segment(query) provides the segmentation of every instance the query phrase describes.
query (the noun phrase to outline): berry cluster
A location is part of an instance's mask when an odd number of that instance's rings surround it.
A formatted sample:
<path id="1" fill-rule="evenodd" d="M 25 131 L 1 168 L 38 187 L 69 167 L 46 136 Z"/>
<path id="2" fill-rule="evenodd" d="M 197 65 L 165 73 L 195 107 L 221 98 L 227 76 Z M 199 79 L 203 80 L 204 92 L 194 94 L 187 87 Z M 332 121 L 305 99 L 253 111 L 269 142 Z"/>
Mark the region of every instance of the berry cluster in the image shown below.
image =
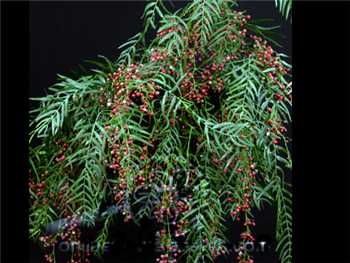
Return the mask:
<path id="1" fill-rule="evenodd" d="M 78 245 L 80 244 L 81 232 L 79 228 L 80 220 L 78 216 L 67 216 L 66 220 L 68 221 L 63 225 L 59 235 L 60 239 L 53 235 L 42 235 L 39 239 L 45 249 L 50 248 L 55 249 L 55 247 L 60 241 L 66 241 L 70 242 L 69 244 L 73 242 Z M 78 248 L 77 250 L 73 250 L 72 259 L 68 263 L 90 263 L 90 260 L 87 258 L 92 254 L 88 251 L 81 252 Z M 50 263 L 54 263 L 54 257 L 46 253 L 45 258 L 46 262 Z M 84 255 L 80 254 L 84 252 Z"/>
<path id="2" fill-rule="evenodd" d="M 282 125 L 281 122 L 281 121 L 269 119 L 266 122 L 267 125 L 271 126 L 271 128 L 268 128 L 267 131 L 267 136 L 271 136 L 272 138 L 272 143 L 276 145 L 279 144 L 279 140 L 278 137 L 287 132 L 287 128 Z M 268 112 L 272 112 L 271 108 L 268 108 Z"/>
<path id="3" fill-rule="evenodd" d="M 188 71 L 187 75 L 180 84 L 181 90 L 185 97 L 197 103 L 203 103 L 205 98 L 208 97 L 210 90 L 214 90 L 219 93 L 223 90 L 224 85 L 224 81 L 219 77 L 214 76 L 218 71 L 222 71 L 224 67 L 223 62 L 218 65 L 215 63 L 206 66 L 204 70 L 201 71 L 199 70 L 192 74 L 193 63 L 188 63 L 187 65 Z"/>
<path id="4" fill-rule="evenodd" d="M 186 220 L 180 220 L 175 226 L 176 228 L 175 233 L 175 237 L 178 237 L 185 236 L 186 232 L 186 228 L 188 225 L 188 221 Z M 189 207 L 185 200 L 180 200 L 176 201 L 176 216 L 178 216 L 184 213 L 189 210 Z M 188 197 L 189 199 L 193 196 L 189 195 Z"/>
<path id="5" fill-rule="evenodd" d="M 151 80 L 146 83 L 137 84 L 137 89 L 131 88 L 137 80 L 141 80 L 142 76 L 141 72 L 144 64 L 131 64 L 128 68 L 120 67 L 114 73 L 109 75 L 109 78 L 112 83 L 113 91 L 113 100 L 107 98 L 107 102 L 106 106 L 111 109 L 111 118 L 121 113 L 121 110 L 128 111 L 128 109 L 132 104 L 139 106 L 140 111 L 152 117 L 153 113 L 150 109 L 150 102 L 156 99 L 160 94 L 160 86 Z M 162 60 L 166 58 L 166 53 L 162 52 L 154 51 L 152 54 L 151 59 L 157 60 Z M 101 102 L 105 101 L 104 99 L 100 99 Z M 102 98 L 106 97 L 105 93 Z"/>
<path id="6" fill-rule="evenodd" d="M 218 244 L 215 244 L 215 241 L 210 244 L 208 239 L 204 239 L 203 242 L 203 246 L 205 246 L 209 247 L 210 253 L 211 251 L 211 256 L 216 260 L 221 256 L 225 255 L 227 252 L 227 250 L 222 245 L 218 246 Z"/>
<path id="7" fill-rule="evenodd" d="M 57 242 L 57 241 L 53 236 L 49 235 L 44 235 L 39 237 L 39 240 L 44 248 L 46 248 L 53 247 Z"/>
<path id="8" fill-rule="evenodd" d="M 234 15 L 232 23 L 234 23 L 240 26 L 240 27 L 244 27 L 247 23 L 250 19 L 251 21 L 251 16 L 249 15 L 244 15 L 244 12 L 240 11 L 233 11 L 233 15 Z"/>
<path id="9" fill-rule="evenodd" d="M 258 60 L 260 62 L 256 63 L 261 66 L 265 66 L 276 69 L 276 73 L 274 73 L 270 72 L 269 77 L 274 80 L 277 73 L 283 74 L 287 74 L 288 72 L 288 68 L 284 67 L 271 46 L 267 44 L 267 41 L 262 39 L 262 38 L 254 35 L 250 35 L 250 38 L 254 40 L 254 44 L 253 46 L 255 49 L 253 54 L 252 52 L 252 56 L 255 56 Z"/>
<path id="10" fill-rule="evenodd" d="M 44 256 L 45 262 L 52 263 L 55 261 L 53 255 L 45 254 Z"/>
<path id="11" fill-rule="evenodd" d="M 243 192 L 242 194 L 243 200 L 238 201 L 240 200 L 234 199 L 238 202 L 234 205 L 236 206 L 235 210 L 231 212 L 231 215 L 236 218 L 237 221 L 240 221 L 240 214 L 248 212 L 251 208 L 250 204 L 251 200 L 252 189 L 256 184 L 254 179 L 255 179 L 257 172 L 256 168 L 255 170 L 256 164 L 251 162 L 248 168 L 248 171 L 244 171 L 243 168 L 237 168 L 236 171 L 237 174 L 241 174 L 243 175 L 240 179 L 241 184 L 242 182 L 242 188 Z M 248 176 L 245 176 L 246 172 Z M 252 158 L 249 159 L 252 160 Z"/>
<path id="12" fill-rule="evenodd" d="M 232 42 L 237 43 L 237 42 L 242 46 L 246 44 L 245 39 L 246 33 L 247 35 L 247 29 L 243 27 L 245 27 L 247 23 L 251 18 L 251 16 L 249 15 L 244 15 L 243 12 L 235 11 L 233 11 L 228 14 L 223 13 L 222 15 L 230 20 L 230 21 L 226 26 L 226 40 Z"/>
<path id="13" fill-rule="evenodd" d="M 274 95 L 275 101 L 283 101 L 286 97 L 290 100 L 292 100 L 291 89 L 286 87 L 278 78 L 278 75 L 285 75 L 289 72 L 289 68 L 285 67 L 276 53 L 270 45 L 268 45 L 266 40 L 264 40 L 260 37 L 254 35 L 250 35 L 250 37 L 254 42 L 254 51 L 248 55 L 257 59 L 256 63 L 262 71 L 268 69 L 270 70 L 267 73 L 267 79 L 273 83 L 278 87 L 278 91 Z"/>
<path id="14" fill-rule="evenodd" d="M 69 216 L 67 217 L 67 221 L 63 226 L 60 236 L 63 241 L 67 241 L 75 244 L 76 245 L 71 245 L 71 249 L 73 249 L 72 254 L 73 252 L 72 258 L 68 263 L 90 263 L 90 259 L 89 258 L 91 255 L 91 251 L 87 250 L 82 250 L 80 249 L 81 245 L 82 233 L 80 229 L 80 227 L 81 221 L 79 215 L 72 215 L 74 216 Z"/>
<path id="15" fill-rule="evenodd" d="M 79 239 L 80 235 L 80 231 L 79 227 L 81 222 L 80 218 L 76 215 L 71 215 L 73 216 L 68 216 L 66 217 L 66 221 L 62 228 L 60 235 L 61 239 L 64 240 L 72 240 L 69 238 Z"/>
<path id="16" fill-rule="evenodd" d="M 179 220 L 180 215 L 189 210 L 188 200 L 192 198 L 192 196 L 188 194 L 187 198 L 180 198 L 178 193 L 174 187 L 163 185 L 163 194 L 161 202 L 156 208 L 154 212 L 155 217 L 158 223 L 161 227 L 157 234 L 160 240 L 160 247 L 161 254 L 157 261 L 161 263 L 175 263 L 181 252 L 178 246 L 178 239 L 184 237 L 186 233 L 186 228 L 188 225 L 188 220 Z"/>
<path id="17" fill-rule="evenodd" d="M 71 214 L 71 213 L 67 206 L 68 203 L 66 201 L 68 197 L 66 194 L 68 189 L 69 189 L 69 183 L 65 183 L 59 190 L 57 196 L 57 198 L 53 205 L 57 209 L 59 208 L 64 212 L 64 216 L 70 216 Z"/>
<path id="18" fill-rule="evenodd" d="M 34 183 L 31 179 L 29 182 L 29 187 L 31 191 L 35 193 L 35 195 L 39 198 L 43 196 L 47 185 L 46 185 L 45 181 L 37 183 Z"/>
<path id="19" fill-rule="evenodd" d="M 236 210 L 232 212 L 232 215 L 239 217 L 239 213 L 245 213 L 245 219 L 243 224 L 245 227 L 245 231 L 241 233 L 240 237 L 243 243 L 249 241 L 253 242 L 255 239 L 251 232 L 250 228 L 255 225 L 254 220 L 250 219 L 248 216 L 251 210 L 251 197 L 253 190 L 253 188 L 256 184 L 255 180 L 257 172 L 258 172 L 256 168 L 256 164 L 251 156 L 248 158 L 249 162 L 247 167 L 241 170 L 243 177 L 241 177 L 242 186 L 243 202 L 239 205 L 237 205 Z M 236 259 L 241 263 L 251 263 L 255 262 L 249 257 L 251 256 L 246 251 L 242 251 L 242 246 Z"/>
<path id="20" fill-rule="evenodd" d="M 167 51 L 162 51 L 158 49 L 152 49 L 151 52 L 150 60 L 153 62 L 162 61 L 166 59 L 167 57 L 167 53 L 168 55 Z"/>
<path id="21" fill-rule="evenodd" d="M 160 86 L 155 84 L 153 81 L 150 81 L 148 85 L 140 85 L 139 90 L 141 91 L 135 90 L 131 92 L 130 93 L 130 97 L 129 97 L 133 102 L 135 104 L 139 106 L 140 111 L 146 114 L 151 117 L 154 113 L 150 109 L 150 102 L 154 100 L 159 96 L 160 92 Z"/>
<path id="22" fill-rule="evenodd" d="M 128 201 L 128 191 L 131 191 L 128 188 L 127 178 L 127 174 L 131 172 L 131 170 L 125 162 L 126 155 L 127 157 L 134 153 L 139 155 L 139 154 L 134 146 L 133 140 L 130 136 L 123 140 L 119 142 L 118 138 L 118 134 L 121 130 L 117 127 L 113 129 L 111 126 L 106 126 L 105 129 L 108 132 L 111 139 L 108 145 L 112 159 L 109 167 L 112 173 L 118 176 L 118 183 L 113 187 L 114 195 L 114 200 L 117 204 L 119 206 L 123 208 L 123 215 L 125 215 L 125 221 L 129 221 L 131 218 L 131 213 Z M 143 170 L 141 169 L 138 176 L 135 177 L 135 186 L 141 186 L 145 184 L 146 179 L 143 174 Z M 142 148 L 143 153 L 140 153 L 140 161 L 146 162 L 147 153 L 148 149 L 146 144 Z M 127 133 L 128 127 L 126 125 L 124 128 Z"/>
<path id="23" fill-rule="evenodd" d="M 126 176 L 130 169 L 124 165 L 123 160 L 124 156 L 128 156 L 132 152 L 133 141 L 131 137 L 126 138 L 123 142 L 118 140 L 120 129 L 117 127 L 113 128 L 113 127 L 108 125 L 104 127 L 106 131 L 109 135 L 110 140 L 109 141 L 108 146 L 110 150 L 110 154 L 112 159 L 109 166 L 111 173 L 118 176 L 118 183 L 113 187 L 114 195 L 114 199 L 118 206 L 123 206 L 123 214 L 126 215 L 125 219 L 130 217 L 130 212 L 128 204 L 125 201 L 128 187 L 127 180 Z M 126 125 L 123 129 L 128 133 L 128 128 Z"/>
<path id="24" fill-rule="evenodd" d="M 194 31 L 190 33 L 189 37 L 185 36 L 183 38 L 184 40 L 188 40 L 188 46 L 189 48 L 193 48 L 197 49 L 200 45 L 200 34 Z"/>
<path id="25" fill-rule="evenodd" d="M 64 245 L 70 247 L 72 254 L 71 259 L 66 263 L 91 263 L 89 258 L 91 255 L 91 251 L 87 250 L 83 250 L 79 249 L 81 245 L 81 236 L 82 236 L 80 228 L 79 229 L 80 223 L 80 219 L 78 215 L 71 216 L 67 216 L 65 224 L 61 226 L 60 232 L 58 236 L 52 235 L 44 235 L 38 238 L 45 249 L 51 248 L 51 249 L 55 250 L 55 247 L 61 242 L 68 242 Z M 54 257 L 47 252 L 44 257 L 47 263 L 51 263 L 55 262 Z"/>
<path id="26" fill-rule="evenodd" d="M 67 203 L 65 201 L 65 194 L 67 189 L 69 188 L 68 183 L 66 183 L 60 187 L 57 195 L 54 190 L 48 187 L 45 181 L 49 174 L 47 170 L 41 174 L 41 181 L 35 183 L 33 178 L 30 175 L 29 182 L 29 190 L 35 194 L 31 196 L 32 205 L 36 206 L 37 205 L 47 205 L 52 206 L 56 209 L 64 212 L 64 215 L 68 215 L 66 207 L 67 207 Z"/>
<path id="27" fill-rule="evenodd" d="M 65 158 L 65 153 L 67 150 L 69 146 L 69 145 L 61 140 L 57 140 L 55 143 L 55 144 L 60 146 L 62 148 L 59 151 L 55 160 L 58 162 L 60 162 L 64 161 L 66 157 Z"/>
<path id="28" fill-rule="evenodd" d="M 175 31 L 176 29 L 177 31 L 176 27 L 169 27 L 169 28 L 162 30 L 158 32 L 157 33 L 157 37 L 161 37 L 159 38 L 163 37 L 168 34 Z"/>
<path id="29" fill-rule="evenodd" d="M 117 71 L 109 75 L 109 80 L 111 81 L 113 89 L 112 99 L 108 99 L 106 106 L 111 109 L 110 117 L 118 115 L 122 109 L 127 111 L 132 102 L 128 97 L 128 81 L 139 78 L 140 76 L 138 72 L 138 68 L 136 64 L 132 64 L 127 69 L 122 66 L 117 69 Z"/>
<path id="30" fill-rule="evenodd" d="M 159 263 L 176 263 L 181 251 L 178 247 L 177 242 L 172 239 L 171 233 L 168 233 L 165 226 L 155 234 L 159 236 L 160 242 L 160 249 L 161 255 L 155 260 Z"/>
<path id="31" fill-rule="evenodd" d="M 251 233 L 247 232 L 242 232 L 240 235 L 241 239 L 245 241 L 255 241 L 255 239 Z M 249 225 L 249 223 L 248 225 L 246 221 L 244 224 L 246 226 L 248 226 Z"/>
<path id="32" fill-rule="evenodd" d="M 162 201 L 156 208 L 154 212 L 155 217 L 157 220 L 157 222 L 161 223 L 167 218 L 175 217 L 176 216 L 176 212 L 172 206 L 172 204 L 174 204 L 177 194 L 174 190 L 175 190 L 175 187 L 171 187 L 169 186 L 163 185 L 163 196 Z"/>

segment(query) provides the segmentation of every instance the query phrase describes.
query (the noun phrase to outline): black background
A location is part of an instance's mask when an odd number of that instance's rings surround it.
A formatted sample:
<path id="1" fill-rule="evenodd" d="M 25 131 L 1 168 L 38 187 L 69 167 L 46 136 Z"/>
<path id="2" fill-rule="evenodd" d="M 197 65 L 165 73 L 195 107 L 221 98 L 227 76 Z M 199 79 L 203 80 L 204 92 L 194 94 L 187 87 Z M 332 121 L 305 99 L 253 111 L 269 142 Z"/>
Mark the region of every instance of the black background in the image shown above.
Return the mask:
<path id="1" fill-rule="evenodd" d="M 293 171 L 294 201 L 294 262 L 300 263 L 319 262 L 350 262 L 348 255 L 349 241 L 349 164 L 349 107 L 349 82 L 345 82 L 349 71 L 348 64 L 348 24 L 349 6 L 345 3 L 318 3 L 316 8 L 311 2 L 296 2 L 293 7 L 293 148 L 294 166 Z M 44 95 L 47 87 L 55 82 L 56 73 L 67 74 L 85 59 L 94 59 L 98 53 L 111 58 L 118 56 L 117 46 L 140 30 L 139 18 L 144 7 L 144 2 L 89 3 L 33 3 L 29 4 L 5 2 L 2 6 L 2 95 L 1 110 L 2 118 L 2 206 L 2 262 L 29 262 L 24 260 L 28 255 L 26 247 L 30 247 L 27 240 L 27 203 L 26 164 L 27 156 L 26 131 L 28 106 L 28 97 Z M 138 237 L 140 231 L 131 226 L 126 228 L 120 241 L 129 239 L 128 247 L 118 246 L 114 252 L 124 253 L 125 262 L 149 262 L 143 253 L 143 259 L 137 261 L 137 244 L 132 244 L 147 237 Z M 264 3 L 244 3 L 240 7 L 248 10 L 253 17 L 279 17 L 271 2 L 262 7 Z M 257 232 L 271 234 L 274 226 L 273 210 L 259 214 Z M 287 25 L 283 30 L 287 38 L 283 44 L 287 49 L 283 51 L 290 54 L 290 37 Z M 126 258 L 129 254 L 134 257 L 133 261 Z M 263 262 L 275 263 L 271 258 Z M 35 256 L 36 252 L 32 250 L 30 254 Z M 150 229 L 141 232 L 151 233 Z M 145 254 L 151 250 L 144 249 Z M 281 22 L 277 18 L 276 25 Z"/>

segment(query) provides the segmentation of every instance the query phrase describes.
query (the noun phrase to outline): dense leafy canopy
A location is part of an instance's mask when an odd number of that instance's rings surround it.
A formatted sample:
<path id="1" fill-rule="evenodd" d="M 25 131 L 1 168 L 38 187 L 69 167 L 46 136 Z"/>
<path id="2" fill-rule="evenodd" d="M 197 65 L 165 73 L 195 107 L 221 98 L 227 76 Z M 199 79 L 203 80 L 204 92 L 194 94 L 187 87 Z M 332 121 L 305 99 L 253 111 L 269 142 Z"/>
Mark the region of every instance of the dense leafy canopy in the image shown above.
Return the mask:
<path id="1" fill-rule="evenodd" d="M 95 62 L 98 67 L 88 75 L 75 79 L 62 76 L 46 97 L 38 98 L 40 106 L 31 112 L 33 117 L 30 126 L 30 191 L 31 195 L 30 236 L 35 239 L 39 238 L 47 248 L 61 240 L 81 241 L 80 225 L 93 226 L 98 219 L 104 224 L 96 240 L 102 246 L 108 239 L 108 227 L 117 214 L 123 215 L 125 221 L 139 222 L 142 218 L 153 218 L 159 229 L 157 233 L 160 243 L 159 262 L 212 262 L 215 258 L 227 256 L 228 247 L 227 234 L 224 224 L 227 220 L 243 226 L 243 231 L 240 237 L 243 242 L 254 241 L 254 208 L 262 210 L 265 204 L 275 205 L 277 212 L 277 251 L 282 263 L 291 262 L 291 191 L 286 175 L 292 164 L 286 127 L 291 120 L 292 93 L 290 67 L 283 54 L 277 53 L 267 41 L 269 30 L 256 24 L 247 14 L 237 11 L 237 2 L 230 0 L 195 0 L 176 12 L 169 11 L 162 1 L 148 2 L 143 15 L 144 31 L 135 35 L 122 45 L 123 51 L 115 63 L 103 58 Z M 46 225 L 61 218 L 68 219 L 56 234 L 47 234 L 44 229 Z M 248 252 L 243 250 L 236 255 L 237 262 L 254 262 Z M 73 252 L 71 262 L 88 262 L 89 255 Z M 146 41 L 146 35 L 154 29 L 158 32 L 152 41 Z M 102 212 L 105 205 L 112 205 L 112 212 Z M 54 262 L 53 252 L 48 252 L 46 260 Z M 289 3 L 283 14 L 288 17 Z M 281 8 L 285 6 L 284 1 L 279 1 Z M 38 138 L 40 143 L 32 142 Z"/>

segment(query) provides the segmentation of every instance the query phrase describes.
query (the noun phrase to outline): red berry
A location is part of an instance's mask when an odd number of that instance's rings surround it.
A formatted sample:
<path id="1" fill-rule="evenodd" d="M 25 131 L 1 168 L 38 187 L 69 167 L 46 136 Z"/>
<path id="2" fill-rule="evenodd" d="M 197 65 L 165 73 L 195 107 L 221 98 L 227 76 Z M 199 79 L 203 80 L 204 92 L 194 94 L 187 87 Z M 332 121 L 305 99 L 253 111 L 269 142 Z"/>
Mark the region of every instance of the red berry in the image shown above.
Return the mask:
<path id="1" fill-rule="evenodd" d="M 282 127 L 279 128 L 279 131 L 282 133 L 286 132 L 288 130 L 286 128 L 282 126 Z"/>

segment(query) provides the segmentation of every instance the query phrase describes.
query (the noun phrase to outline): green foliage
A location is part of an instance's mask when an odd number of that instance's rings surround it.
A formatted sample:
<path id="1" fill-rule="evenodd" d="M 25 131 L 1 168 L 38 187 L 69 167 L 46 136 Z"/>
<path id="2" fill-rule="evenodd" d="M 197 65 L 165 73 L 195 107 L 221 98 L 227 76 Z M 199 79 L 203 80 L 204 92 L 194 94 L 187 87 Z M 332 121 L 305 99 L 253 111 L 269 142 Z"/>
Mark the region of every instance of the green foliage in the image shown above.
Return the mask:
<path id="1" fill-rule="evenodd" d="M 66 166 L 82 166 L 81 174 L 74 178 L 69 190 L 71 197 L 67 202 L 71 204 L 77 204 L 75 210 L 78 213 L 85 215 L 87 220 L 91 223 L 93 223 L 95 218 L 91 213 L 98 210 L 100 204 L 104 197 L 104 191 L 106 179 L 104 162 L 105 158 L 105 132 L 102 126 L 99 123 L 99 114 L 94 123 L 85 120 L 86 117 L 81 119 L 74 125 L 73 130 L 77 132 L 77 135 L 71 140 L 71 145 L 77 144 L 76 151 L 66 159 Z"/>
<path id="2" fill-rule="evenodd" d="M 276 239 L 278 244 L 276 251 L 282 263 L 291 262 L 291 195 L 285 172 L 289 173 L 292 166 L 290 143 L 285 126 L 292 121 L 291 75 L 285 55 L 275 52 L 268 41 L 274 28 L 265 28 L 254 22 L 243 12 L 236 11 L 237 3 L 233 1 L 209 0 L 195 0 L 176 12 L 169 11 L 162 1 L 152 1 L 147 4 L 143 15 L 144 31 L 137 34 L 119 47 L 123 50 L 115 63 L 103 57 L 91 62 L 96 67 L 87 74 L 76 79 L 61 76 L 45 97 L 35 99 L 41 104 L 31 112 L 30 135 L 30 235 L 34 240 L 44 235 L 43 228 L 49 223 L 63 217 L 79 214 L 83 223 L 93 227 L 97 219 L 104 223 L 96 239 L 101 249 L 109 239 L 108 231 L 114 218 L 111 213 L 99 218 L 103 204 L 115 204 L 125 221 L 132 220 L 138 224 L 142 219 L 156 217 L 162 245 L 182 248 L 181 260 L 188 262 L 213 262 L 215 258 L 227 252 L 228 243 L 224 224 L 228 217 L 236 224 L 240 215 L 246 220 L 254 217 L 251 208 L 263 210 L 265 205 L 275 205 L 277 209 Z M 278 2 L 284 15 L 288 17 L 288 3 Z M 148 42 L 146 34 L 154 29 L 158 35 Z M 184 235 L 185 243 L 180 242 L 179 236 Z M 104 256 L 102 250 L 97 255 Z M 248 233 L 253 234 L 248 226 Z"/>
<path id="3" fill-rule="evenodd" d="M 187 239 L 190 243 L 186 252 L 187 256 L 187 262 L 204 262 L 213 261 L 213 251 L 218 251 L 223 248 L 226 240 L 223 231 L 224 229 L 223 224 L 224 220 L 223 215 L 223 210 L 217 193 L 210 189 L 208 181 L 202 178 L 194 190 L 195 195 L 194 195 L 191 209 L 183 215 L 182 220 L 186 219 L 190 221 L 190 226 Z"/>
<path id="4" fill-rule="evenodd" d="M 69 114 L 74 114 L 74 111 L 80 108 L 88 97 L 100 93 L 98 88 L 101 83 L 101 81 L 92 76 L 83 77 L 77 81 L 63 76 L 59 76 L 60 78 L 58 83 L 49 88 L 50 94 L 45 97 L 32 99 L 40 102 L 41 103 L 40 107 L 32 111 L 31 113 L 37 114 L 36 118 L 31 122 L 30 126 L 33 127 L 31 138 L 36 135 L 39 137 L 45 137 L 49 135 L 55 136 L 60 128 L 62 128 L 65 118 Z"/>
<path id="5" fill-rule="evenodd" d="M 200 39 L 202 47 L 206 45 L 213 32 L 213 27 L 215 23 L 220 17 L 220 7 L 224 1 L 200 0 L 195 0 L 189 8 L 193 10 L 193 14 L 190 18 L 194 28 L 198 29 L 200 33 Z"/>
<path id="6" fill-rule="evenodd" d="M 276 233 L 277 245 L 276 250 L 279 256 L 282 263 L 288 262 L 292 262 L 292 195 L 290 191 L 287 187 L 288 186 L 283 179 L 278 179 L 280 180 L 279 184 L 276 184 L 276 188 L 277 212 L 277 220 Z"/>
<path id="7" fill-rule="evenodd" d="M 276 7 L 277 7 L 279 11 L 285 19 L 288 19 L 290 15 L 290 13 L 292 9 L 292 1 L 294 0 L 275 0 Z"/>

